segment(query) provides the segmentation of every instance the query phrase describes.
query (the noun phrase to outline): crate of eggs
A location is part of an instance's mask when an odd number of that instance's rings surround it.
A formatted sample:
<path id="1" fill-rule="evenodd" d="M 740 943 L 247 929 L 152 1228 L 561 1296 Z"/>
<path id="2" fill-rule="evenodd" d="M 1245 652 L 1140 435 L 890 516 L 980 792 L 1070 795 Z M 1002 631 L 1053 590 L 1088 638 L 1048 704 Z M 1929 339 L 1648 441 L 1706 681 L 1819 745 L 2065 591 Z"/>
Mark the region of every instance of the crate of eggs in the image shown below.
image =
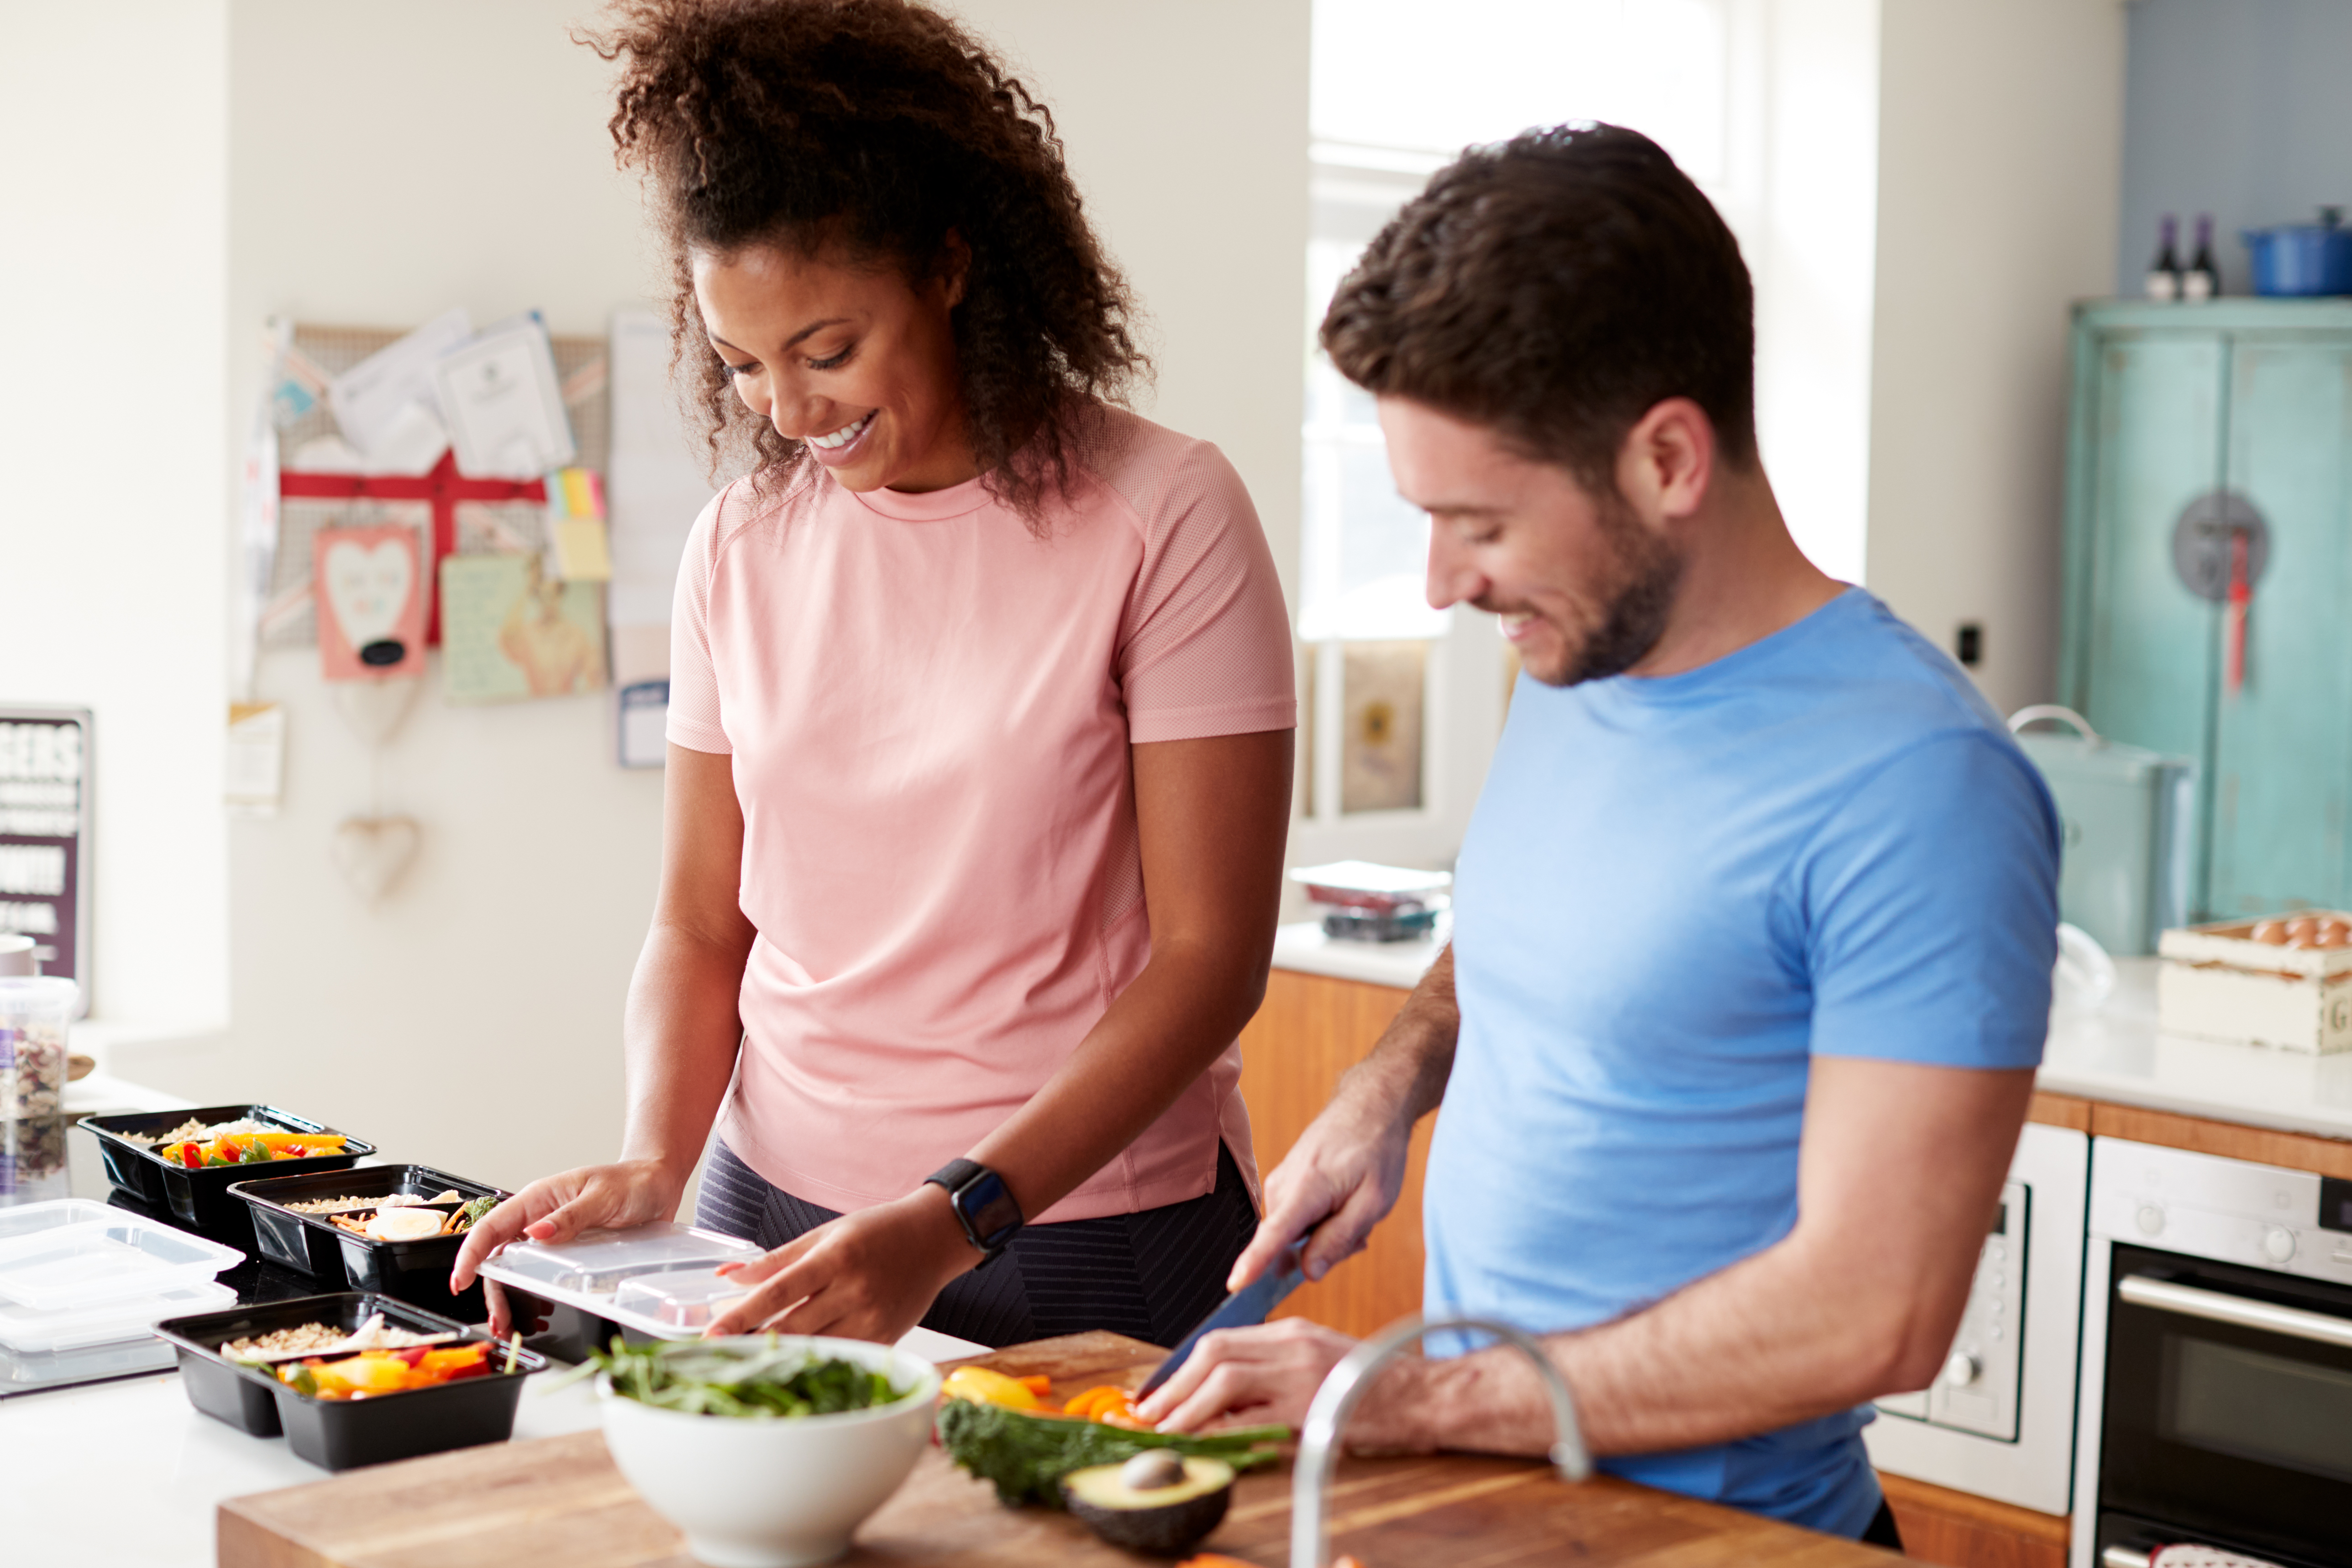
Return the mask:
<path id="1" fill-rule="evenodd" d="M 2352 915 L 2331 911 L 2313 911 L 2286 915 L 2166 930 L 2159 940 L 2158 1024 L 2164 1032 L 2324 1054 L 2352 1050 Z"/>

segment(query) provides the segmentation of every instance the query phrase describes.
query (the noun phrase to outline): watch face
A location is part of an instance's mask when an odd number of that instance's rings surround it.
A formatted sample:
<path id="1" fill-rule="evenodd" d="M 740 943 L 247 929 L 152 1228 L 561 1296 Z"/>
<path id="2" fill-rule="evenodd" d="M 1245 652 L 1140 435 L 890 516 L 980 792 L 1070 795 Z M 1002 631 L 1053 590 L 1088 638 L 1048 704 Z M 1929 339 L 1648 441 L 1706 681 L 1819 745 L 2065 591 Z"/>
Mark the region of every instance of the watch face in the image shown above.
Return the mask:
<path id="1" fill-rule="evenodd" d="M 957 1208 L 964 1218 L 969 1235 L 981 1249 L 992 1251 L 1004 1245 L 1024 1223 L 1019 1207 L 1000 1176 L 984 1168 L 957 1194 Z"/>

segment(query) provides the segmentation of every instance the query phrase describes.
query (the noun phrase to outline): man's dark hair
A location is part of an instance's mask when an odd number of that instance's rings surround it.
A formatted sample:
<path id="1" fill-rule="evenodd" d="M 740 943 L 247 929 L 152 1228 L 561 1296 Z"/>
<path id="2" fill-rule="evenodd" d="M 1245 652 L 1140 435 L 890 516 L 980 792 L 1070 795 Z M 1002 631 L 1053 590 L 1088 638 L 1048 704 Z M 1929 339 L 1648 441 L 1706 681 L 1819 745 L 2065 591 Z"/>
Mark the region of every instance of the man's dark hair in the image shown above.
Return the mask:
<path id="1" fill-rule="evenodd" d="M 1438 174 L 1377 236 L 1337 291 L 1321 328 L 1321 341 L 1342 374 L 1374 393 L 1401 396 L 1493 430 L 1532 458 L 1563 465 L 1589 489 L 1613 495 L 1616 455 L 1629 429 L 1659 401 L 1685 395 L 1708 414 L 1724 458 L 1744 467 L 1755 460 L 1753 291 L 1735 238 L 1711 204 L 1654 141 L 1618 126 L 1533 130 L 1502 144 L 1472 149 Z"/>

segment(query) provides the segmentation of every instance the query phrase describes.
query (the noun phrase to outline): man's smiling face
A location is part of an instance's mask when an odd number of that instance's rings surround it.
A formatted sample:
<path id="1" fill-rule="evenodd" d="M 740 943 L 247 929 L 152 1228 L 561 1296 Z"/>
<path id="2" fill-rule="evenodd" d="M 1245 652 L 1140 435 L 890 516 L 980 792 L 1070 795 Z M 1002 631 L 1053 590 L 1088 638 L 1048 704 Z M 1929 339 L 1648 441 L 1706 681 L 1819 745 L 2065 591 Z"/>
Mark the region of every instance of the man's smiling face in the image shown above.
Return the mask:
<path id="1" fill-rule="evenodd" d="M 1566 685 L 1622 673 L 1642 661 L 1664 633 L 1682 565 L 1678 552 L 1615 492 L 1596 496 L 1559 465 L 1530 459 L 1507 446 L 1489 429 L 1402 397 L 1381 396 L 1378 411 L 1399 493 L 1432 516 L 1426 596 L 1439 609 L 1461 601 L 1495 613 L 1529 675 L 1550 685 Z"/>

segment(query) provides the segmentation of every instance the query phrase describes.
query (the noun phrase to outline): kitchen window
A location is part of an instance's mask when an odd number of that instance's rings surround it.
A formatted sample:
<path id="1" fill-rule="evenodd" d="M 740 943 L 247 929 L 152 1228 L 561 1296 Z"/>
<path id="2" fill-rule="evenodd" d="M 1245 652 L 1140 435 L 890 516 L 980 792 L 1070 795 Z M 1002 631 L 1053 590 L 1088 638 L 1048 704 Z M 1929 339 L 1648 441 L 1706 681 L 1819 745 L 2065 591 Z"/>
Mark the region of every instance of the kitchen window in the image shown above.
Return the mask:
<path id="1" fill-rule="evenodd" d="M 1448 864 L 1457 851 L 1503 719 L 1516 658 L 1483 612 L 1432 610 L 1424 598 L 1428 519 L 1395 493 L 1371 397 L 1340 377 L 1313 340 L 1332 293 L 1370 238 L 1463 145 L 1504 139 L 1529 126 L 1598 118 L 1632 125 L 1661 141 L 1738 225 L 1741 212 L 1728 125 L 1748 103 L 1732 63 L 1759 27 L 1761 0 L 1462 0 L 1440 12 L 1422 0 L 1316 0 L 1313 13 L 1309 239 L 1307 247 L 1299 636 L 1303 647 L 1302 772 L 1294 856 L 1309 861 L 1353 857 L 1422 864 Z"/>

